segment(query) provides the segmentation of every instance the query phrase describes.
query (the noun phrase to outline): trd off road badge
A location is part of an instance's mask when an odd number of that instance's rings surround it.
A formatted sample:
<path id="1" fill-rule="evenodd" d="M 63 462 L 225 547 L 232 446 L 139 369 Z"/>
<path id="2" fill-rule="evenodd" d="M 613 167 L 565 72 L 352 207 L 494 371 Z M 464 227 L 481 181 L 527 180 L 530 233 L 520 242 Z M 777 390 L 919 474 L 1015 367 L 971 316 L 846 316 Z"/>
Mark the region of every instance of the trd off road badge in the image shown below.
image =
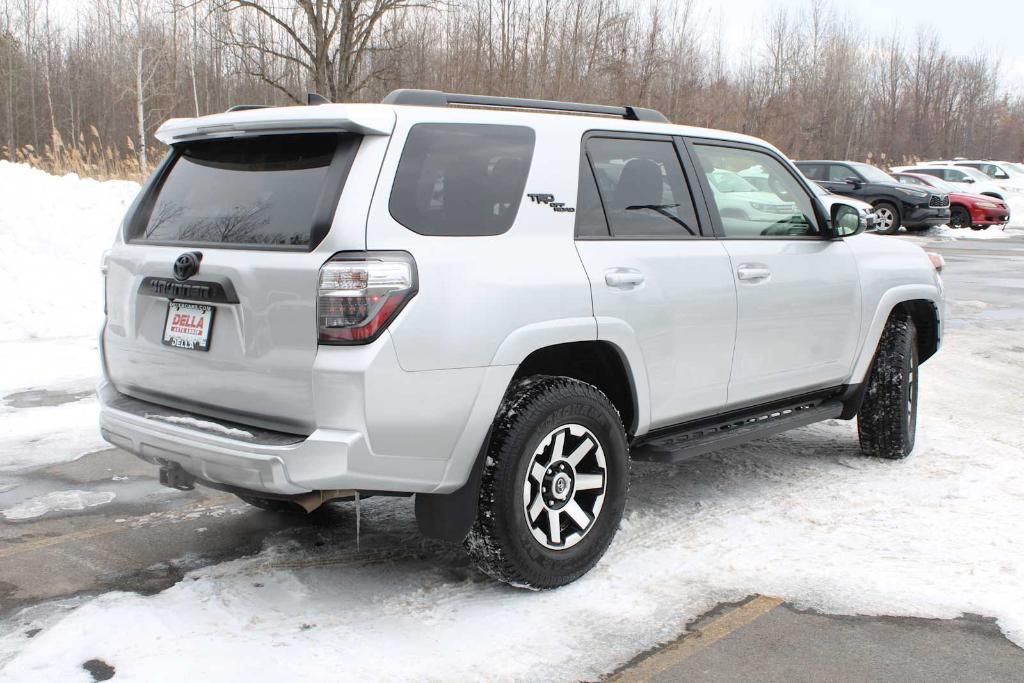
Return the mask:
<path id="1" fill-rule="evenodd" d="M 562 202 L 555 202 L 553 194 L 539 193 L 530 193 L 526 195 L 534 202 L 540 204 L 545 204 L 549 206 L 556 212 L 566 212 L 571 213 L 575 212 L 575 207 L 568 207 Z"/>

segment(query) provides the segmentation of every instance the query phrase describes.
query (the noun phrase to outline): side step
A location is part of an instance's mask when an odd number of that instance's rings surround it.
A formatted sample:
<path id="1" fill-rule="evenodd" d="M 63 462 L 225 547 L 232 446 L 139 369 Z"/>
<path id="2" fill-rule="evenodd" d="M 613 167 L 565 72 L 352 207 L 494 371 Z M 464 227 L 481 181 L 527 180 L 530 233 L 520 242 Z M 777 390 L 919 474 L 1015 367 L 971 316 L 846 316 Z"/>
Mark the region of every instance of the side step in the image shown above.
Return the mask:
<path id="1" fill-rule="evenodd" d="M 640 440 L 631 447 L 631 456 L 633 460 L 669 463 L 678 462 L 717 450 L 727 448 L 817 422 L 838 417 L 843 413 L 843 402 L 834 399 L 828 400 L 808 401 L 757 413 L 752 413 L 717 422 L 705 421 L 683 425 L 677 429 L 660 431 Z"/>

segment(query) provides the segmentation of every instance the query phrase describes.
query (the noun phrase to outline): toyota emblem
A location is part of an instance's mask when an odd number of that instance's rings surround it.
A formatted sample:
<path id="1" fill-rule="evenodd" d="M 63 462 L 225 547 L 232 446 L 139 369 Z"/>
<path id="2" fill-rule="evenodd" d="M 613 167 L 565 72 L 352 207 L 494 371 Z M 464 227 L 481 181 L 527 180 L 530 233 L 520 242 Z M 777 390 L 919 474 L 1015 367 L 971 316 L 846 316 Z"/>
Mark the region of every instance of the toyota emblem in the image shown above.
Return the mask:
<path id="1" fill-rule="evenodd" d="M 191 277 L 197 273 L 202 256 L 202 252 L 188 252 L 179 256 L 175 261 L 173 267 L 174 276 L 177 280 L 182 281 Z"/>

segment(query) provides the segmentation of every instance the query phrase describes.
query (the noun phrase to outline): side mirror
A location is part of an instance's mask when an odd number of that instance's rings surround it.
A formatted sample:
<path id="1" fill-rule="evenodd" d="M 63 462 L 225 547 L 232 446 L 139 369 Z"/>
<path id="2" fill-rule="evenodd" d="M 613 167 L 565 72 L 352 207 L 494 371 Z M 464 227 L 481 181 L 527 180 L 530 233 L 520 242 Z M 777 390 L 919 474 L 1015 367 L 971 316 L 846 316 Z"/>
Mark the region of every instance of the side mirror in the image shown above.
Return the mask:
<path id="1" fill-rule="evenodd" d="M 963 178 L 961 182 L 972 184 L 976 182 L 974 178 L 968 176 L 968 177 Z"/>
<path id="2" fill-rule="evenodd" d="M 859 210 L 852 206 L 844 203 L 837 202 L 832 204 L 831 211 L 831 223 L 832 233 L 834 237 L 846 237 L 855 235 L 864 231 L 867 227 L 865 218 L 861 214 Z"/>
<path id="3" fill-rule="evenodd" d="M 860 188 L 863 182 L 858 178 L 852 176 L 845 179 L 845 183 L 852 185 L 856 189 Z"/>

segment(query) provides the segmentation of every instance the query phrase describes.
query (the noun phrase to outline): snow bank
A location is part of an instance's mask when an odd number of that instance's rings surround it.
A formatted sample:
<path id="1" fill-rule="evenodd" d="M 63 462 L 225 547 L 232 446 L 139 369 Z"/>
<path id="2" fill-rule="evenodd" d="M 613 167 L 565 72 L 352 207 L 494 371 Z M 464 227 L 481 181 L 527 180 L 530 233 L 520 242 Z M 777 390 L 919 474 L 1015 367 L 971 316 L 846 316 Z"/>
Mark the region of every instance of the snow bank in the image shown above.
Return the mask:
<path id="1" fill-rule="evenodd" d="M 5 292 L 0 315 L 0 341 L 33 338 L 90 336 L 96 334 L 102 315 L 102 283 L 99 267 L 102 253 L 111 244 L 121 219 L 139 189 L 138 183 L 123 181 L 100 182 L 71 175 L 57 177 L 25 165 L 0 161 L 0 281 L 0 291 Z"/>
<path id="2" fill-rule="evenodd" d="M 117 668 L 117 679 L 156 681 L 200 679 L 267 680 L 315 678 L 330 670 L 353 680 L 594 680 L 647 648 L 678 635 L 688 621 L 720 602 L 760 593 L 782 597 L 801 607 L 832 613 L 952 618 L 967 612 L 993 617 L 1014 642 L 1024 645 L 1024 488 L 1020 330 L 951 330 L 942 353 L 923 367 L 918 450 L 903 463 L 860 457 L 853 423 L 833 421 L 675 466 L 635 463 L 627 514 L 614 544 L 595 570 L 576 583 L 556 591 L 529 593 L 494 583 L 467 567 L 459 549 L 423 545 L 416 534 L 409 501 L 373 499 L 362 510 L 363 552 L 356 552 L 351 529 L 325 527 L 303 538 L 301 530 L 280 535 L 259 555 L 194 571 L 174 587 L 154 596 L 109 592 L 72 611 L 28 612 L 9 621 L 0 637 L 0 662 L 10 680 L 76 680 L 83 662 L 97 657 Z M 33 639 L 23 635 L 30 627 L 43 629 Z M 374 541 L 393 552 L 372 552 Z"/>

